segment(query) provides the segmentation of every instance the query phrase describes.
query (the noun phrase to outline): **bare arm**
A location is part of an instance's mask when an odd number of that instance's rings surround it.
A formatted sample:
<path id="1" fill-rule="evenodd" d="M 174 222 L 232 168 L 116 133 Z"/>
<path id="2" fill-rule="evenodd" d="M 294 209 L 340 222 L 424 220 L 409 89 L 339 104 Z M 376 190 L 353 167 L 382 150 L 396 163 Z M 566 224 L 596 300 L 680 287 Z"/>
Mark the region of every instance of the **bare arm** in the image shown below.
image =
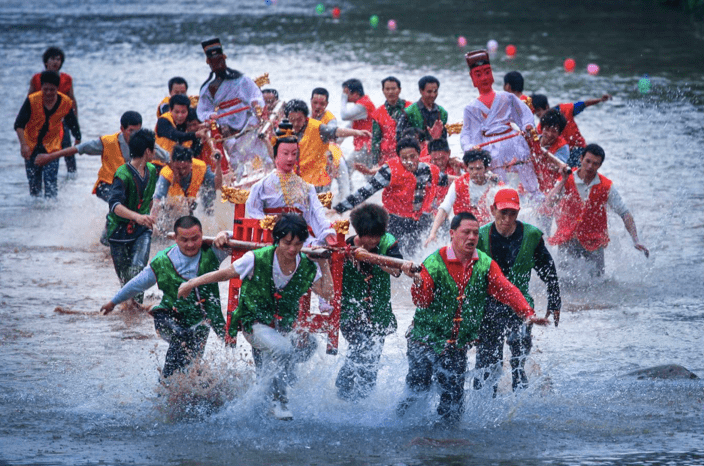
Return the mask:
<path id="1" fill-rule="evenodd" d="M 596 99 L 591 99 L 584 102 L 585 107 L 587 107 L 595 105 L 608 100 L 612 98 L 609 94 L 605 94 L 601 97 Z"/>
<path id="2" fill-rule="evenodd" d="M 350 128 L 346 128 L 336 127 L 335 137 L 347 137 L 354 136 L 363 137 L 367 137 L 371 138 L 371 132 L 367 130 L 358 130 Z"/>
<path id="3" fill-rule="evenodd" d="M 120 217 L 133 221 L 150 229 L 154 227 L 155 221 L 155 217 L 152 215 L 143 215 L 133 211 L 129 209 L 122 204 L 117 204 L 114 209 L 113 212 Z"/>
<path id="4" fill-rule="evenodd" d="M 327 301 L 333 300 L 334 294 L 333 281 L 328 260 L 326 259 L 317 259 L 313 261 L 320 265 L 321 274 L 322 274 L 321 278 L 314 283 L 312 287 L 313 292 L 314 292 Z"/>
<path id="5" fill-rule="evenodd" d="M 24 134 L 24 128 L 17 128 L 16 131 L 21 148 L 21 154 L 23 158 L 29 160 L 32 151 L 26 141 Z"/>
<path id="6" fill-rule="evenodd" d="M 424 247 L 427 247 L 430 243 L 436 239 L 437 232 L 442 224 L 444 223 L 449 214 L 442 209 L 438 209 L 438 211 L 436 215 L 430 232 L 424 244 Z"/>
<path id="7" fill-rule="evenodd" d="M 35 160 L 35 165 L 42 166 L 62 157 L 70 156 L 79 152 L 76 146 L 72 146 L 61 150 L 47 154 L 38 154 Z"/>
<path id="8" fill-rule="evenodd" d="M 638 237 L 636 225 L 632 215 L 627 211 L 622 217 L 625 227 L 628 232 L 632 238 L 634 245 L 636 249 L 643 252 L 647 259 L 649 256 L 649 251 L 646 246 L 641 243 Z"/>
<path id="9" fill-rule="evenodd" d="M 197 277 L 183 283 L 179 286 L 178 295 L 179 298 L 184 298 L 188 296 L 194 288 L 200 286 L 212 283 L 220 282 L 239 277 L 239 276 L 232 266 L 222 269 L 220 269 Z"/>

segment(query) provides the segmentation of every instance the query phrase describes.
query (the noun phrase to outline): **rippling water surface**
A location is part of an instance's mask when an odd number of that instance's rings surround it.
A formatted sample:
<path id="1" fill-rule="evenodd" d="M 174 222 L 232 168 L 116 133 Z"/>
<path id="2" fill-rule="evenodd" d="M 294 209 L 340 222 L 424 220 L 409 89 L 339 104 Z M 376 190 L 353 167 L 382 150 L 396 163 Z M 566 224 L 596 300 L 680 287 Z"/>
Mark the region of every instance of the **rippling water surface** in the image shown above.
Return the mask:
<path id="1" fill-rule="evenodd" d="M 518 1 L 340 2 L 341 20 L 315 14 L 316 1 L 187 2 L 6 0 L 0 8 L 0 49 L 5 60 L 0 75 L 6 110 L 0 113 L 0 169 L 4 176 L 0 209 L 0 464 L 564 464 L 704 464 L 703 305 L 704 193 L 701 144 L 704 139 L 704 45 L 699 28 L 682 15 L 642 2 L 547 2 L 528 5 Z M 334 381 L 342 359 L 319 353 L 302 368 L 290 396 L 294 422 L 278 423 L 265 416 L 261 390 L 253 383 L 246 342 L 232 352 L 213 337 L 206 350 L 211 383 L 236 396 L 214 412 L 191 415 L 172 407 L 156 380 L 167 346 L 155 336 L 150 318 L 129 311 L 102 319 L 96 312 L 119 288 L 108 252 L 98 242 L 106 205 L 89 194 L 100 162 L 97 158 L 79 157 L 78 179 L 67 182 L 62 162 L 58 203 L 31 203 L 13 124 L 33 73 L 41 70 L 41 54 L 48 45 L 58 44 L 68 53 L 64 70 L 73 76 L 84 140 L 118 131 L 120 114 L 129 109 L 140 111 L 148 128 L 155 124 L 155 106 L 166 93 L 166 80 L 175 75 L 185 76 L 194 91 L 209 73 L 198 42 L 213 35 L 222 38 L 231 66 L 254 76 L 267 72 L 284 99 L 308 99 L 311 88 L 321 85 L 331 90 L 331 111 L 339 114 L 340 84 L 349 77 L 360 77 L 375 103 L 383 102 L 379 81 L 391 73 L 402 79 L 404 99 L 417 100 L 416 79 L 431 72 L 441 80 L 439 103 L 449 111 L 451 121 L 461 121 L 462 107 L 475 96 L 461 54 L 492 39 L 519 47 L 516 59 L 494 58 L 495 79 L 516 68 L 524 74 L 527 92 L 546 93 L 552 104 L 613 94 L 613 100 L 588 109 L 576 119 L 587 141 L 600 143 L 608 154 L 601 172 L 614 179 L 635 217 L 641 237 L 653 252 L 649 261 L 634 250 L 619 218 L 611 217 L 606 279 L 594 283 L 579 278 L 564 287 L 562 325 L 535 331 L 530 389 L 515 396 L 507 390 L 505 373 L 498 399 L 470 391 L 461 425 L 447 431 L 434 423 L 431 399 L 401 421 L 392 410 L 402 395 L 406 368 L 404 331 L 413 316 L 406 280 L 394 281 L 393 299 L 401 330 L 387 339 L 377 390 L 369 399 L 352 405 L 336 399 Z M 681 364 L 701 377 L 697 380 L 639 380 L 624 375 L 638 369 L 668 363 Z M 567 56 L 577 60 L 578 72 L 566 75 L 560 67 Z M 647 74 L 653 83 L 650 94 L 639 94 L 637 81 Z M 544 286 L 533 283 L 539 310 L 545 307 Z M 601 74 L 591 77 L 584 72 L 588 62 L 600 64 Z M 391 33 L 383 25 L 395 18 L 399 28 Z M 381 19 L 377 30 L 368 25 L 372 13 Z M 465 50 L 455 44 L 461 34 L 469 41 Z M 450 142 L 459 155 L 457 135 Z"/>

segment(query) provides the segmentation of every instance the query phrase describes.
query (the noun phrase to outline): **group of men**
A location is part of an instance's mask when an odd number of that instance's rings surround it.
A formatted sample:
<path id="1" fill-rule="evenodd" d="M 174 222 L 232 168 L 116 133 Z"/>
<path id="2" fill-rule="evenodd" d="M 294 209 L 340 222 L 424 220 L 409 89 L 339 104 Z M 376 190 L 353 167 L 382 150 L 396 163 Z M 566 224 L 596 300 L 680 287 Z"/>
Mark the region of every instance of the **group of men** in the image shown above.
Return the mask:
<path id="1" fill-rule="evenodd" d="M 548 109 L 545 96 L 524 97 L 520 73 L 508 73 L 503 91 L 494 91 L 489 54 L 481 49 L 465 56 L 478 97 L 465 108 L 460 140 L 464 152 L 462 162 L 450 159 L 447 110 L 436 104 L 440 82 L 430 75 L 419 80 L 420 99 L 412 104 L 400 98 L 401 82 L 391 75 L 380 82 L 387 101 L 376 109 L 358 79 L 343 82 L 341 118 L 352 122 L 351 128 L 341 128 L 327 108 L 330 93 L 321 87 L 312 91 L 311 111 L 303 100 L 291 100 L 281 107 L 275 89 L 260 89 L 249 77 L 229 68 L 219 39 L 202 42 L 211 73 L 196 99 L 188 98 L 185 79 L 169 81 L 170 96 L 159 105 L 155 132 L 142 128 L 142 116 L 131 110 L 122 115 L 119 132 L 81 144 L 74 100 L 60 90 L 62 76 L 50 68 L 39 75 L 39 91 L 30 93 L 15 123 L 32 195 L 39 196 L 43 180 L 47 197 L 55 196 L 57 160 L 77 153 L 101 155 L 102 164 L 93 192 L 109 205 L 105 235 L 122 288 L 101 310 L 104 314 L 156 284 L 164 294 L 161 303 L 152 309 L 157 333 L 170 343 L 162 375 L 168 378 L 202 356 L 210 328 L 231 345 L 239 328 L 251 345 L 258 371 L 271 377 L 272 412 L 279 419 L 291 419 L 286 390 L 293 380 L 295 363 L 308 359 L 316 342 L 296 324 L 299 299 L 312 288 L 325 302 L 334 298 L 329 262 L 301 254 L 304 244 L 332 245 L 335 232 L 316 194 L 329 189 L 334 178 L 343 194 L 348 187 L 347 162 L 369 177 L 366 183 L 334 206 L 336 213 L 348 212 L 356 234 L 346 240 L 350 247 L 398 259 L 416 254 L 426 233 L 425 246 L 449 232 L 450 242 L 428 256 L 419 269 L 407 259 L 399 268 L 382 267 L 347 257 L 343 274 L 341 331 L 350 345 L 335 384 L 342 399 L 355 400 L 369 395 L 374 388 L 385 338 L 397 329 L 391 303 L 391 278 L 403 272 L 413 279 L 412 296 L 416 309 L 408 336 L 407 396 L 397 407 L 400 416 L 437 380 L 441 393 L 438 415 L 453 422 L 462 414 L 468 347 L 478 347 L 474 387 L 480 390 L 491 376 L 495 394 L 505 338 L 510 346 L 513 389 L 527 386 L 524 364 L 531 347 L 531 325 L 547 325 L 550 314 L 558 325 L 561 303 L 556 269 L 540 229 L 516 219 L 521 208 L 520 193 L 558 228 L 546 241 L 570 256 L 587 258 L 599 276 L 604 270 L 603 252 L 608 243 L 606 206 L 620 214 L 636 248 L 649 255 L 638 237 L 635 222 L 610 180 L 598 173 L 606 152 L 596 144 L 586 144 L 572 118 L 594 100 Z M 218 267 L 226 256 L 231 232 L 220 232 L 211 244 L 203 243 L 201 222 L 192 215 L 196 193 L 205 187 L 207 206 L 223 181 L 223 170 L 236 180 L 245 175 L 243 167 L 256 159 L 270 172 L 251 187 L 246 207 L 249 218 L 277 215 L 273 245 L 247 253 L 224 270 Z M 175 222 L 176 244 L 149 260 L 152 230 L 160 207 L 167 195 L 189 199 L 190 213 Z M 235 278 L 243 280 L 234 326 L 225 326 L 216 282 Z M 532 268 L 548 286 L 548 310 L 545 318 L 536 317 L 528 287 Z M 353 137 L 354 152 L 345 160 L 336 143 L 340 137 Z M 61 149 L 64 123 L 74 135 L 77 145 Z M 364 202 L 381 189 L 383 207 Z M 267 121 L 280 127 L 276 134 L 263 130 Z M 539 137 L 534 127 L 534 113 L 540 117 Z"/>

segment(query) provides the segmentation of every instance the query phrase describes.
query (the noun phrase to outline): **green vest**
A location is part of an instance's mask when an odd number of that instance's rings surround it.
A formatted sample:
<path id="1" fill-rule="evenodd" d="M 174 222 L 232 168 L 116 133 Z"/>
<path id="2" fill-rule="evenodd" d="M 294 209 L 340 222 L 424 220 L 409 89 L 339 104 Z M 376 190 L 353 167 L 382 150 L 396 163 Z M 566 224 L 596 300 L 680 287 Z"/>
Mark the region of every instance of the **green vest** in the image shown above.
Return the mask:
<path id="1" fill-rule="evenodd" d="M 451 337 L 454 324 L 453 320 L 458 307 L 458 298 L 461 292 L 448 270 L 438 250 L 427 258 L 423 263 L 434 282 L 434 298 L 427 308 L 418 307 L 415 312 L 411 334 L 411 338 L 429 344 L 438 354 L 442 353 Z M 471 277 L 465 288 L 462 304 L 461 320 L 456 346 L 460 348 L 477 339 L 484 312 L 487 295 L 488 275 L 491 263 L 491 258 L 482 252 L 477 250 L 479 260 L 474 264 Z"/>
<path id="2" fill-rule="evenodd" d="M 522 243 L 514 263 L 506 277 L 506 278 L 520 290 L 532 308 L 535 302 L 529 293 L 529 286 L 532 268 L 534 267 L 534 253 L 543 235 L 541 231 L 536 227 L 523 222 L 523 236 Z M 495 223 L 492 222 L 481 227 L 479 231 L 479 241 L 476 248 L 492 257 L 490 239 L 491 226 Z"/>
<path id="3" fill-rule="evenodd" d="M 352 261 L 345 261 L 343 272 L 343 281 L 341 303 L 340 325 L 344 327 L 352 324 L 359 319 L 369 323 L 369 328 L 374 334 L 387 335 L 394 332 L 397 327 L 396 319 L 392 311 L 390 288 L 390 275 L 382 270 L 379 266 L 372 266 L 372 273 L 368 276 L 357 270 Z M 378 255 L 386 255 L 389 248 L 396 243 L 396 237 L 386 232 L 381 238 L 378 248 Z"/>
<path id="4" fill-rule="evenodd" d="M 240 294 L 239 304 L 233 315 L 234 322 L 241 321 L 243 331 L 252 332 L 252 326 L 255 322 L 273 326 L 277 322 L 280 329 L 284 331 L 291 330 L 299 312 L 299 299 L 312 287 L 317 271 L 316 265 L 302 254 L 298 267 L 288 283 L 283 289 L 277 289 L 273 280 L 273 261 L 276 247 L 272 245 L 253 251 L 255 257 L 253 273 L 251 278 L 242 277 L 242 284 Z M 234 324 L 231 328 L 231 335 L 237 328 Z"/>
<path id="5" fill-rule="evenodd" d="M 213 329 L 219 337 L 223 338 L 225 333 L 225 321 L 222 314 L 218 284 L 214 283 L 200 286 L 193 290 L 187 298 L 177 298 L 178 289 L 181 284 L 187 281 L 177 273 L 168 255 L 169 251 L 178 246 L 174 245 L 157 253 L 150 265 L 157 279 L 158 288 L 163 292 L 162 301 L 155 307 L 171 311 L 173 316 L 182 327 L 191 327 L 204 319 L 204 310 Z M 203 246 L 201 250 L 201 254 L 198 271 L 199 276 L 219 269 L 219 262 L 211 247 Z M 198 302 L 198 295 L 203 305 Z"/>
<path id="6" fill-rule="evenodd" d="M 114 178 L 119 178 L 123 183 L 126 189 L 127 198 L 124 206 L 130 210 L 143 215 L 149 214 L 152 200 L 155 190 L 158 177 L 156 167 L 150 163 L 146 163 L 146 171 L 149 177 L 145 188 L 143 194 L 140 198 L 136 183 L 133 177 L 133 174 L 126 164 L 119 166 L 115 173 Z M 127 224 L 131 221 L 119 216 L 112 211 L 107 215 L 108 227 L 108 237 L 110 237 L 121 224 Z"/>
<path id="7" fill-rule="evenodd" d="M 415 102 L 405 109 L 406 114 L 408 119 L 412 126 L 420 129 L 424 131 L 427 131 L 426 125 L 424 121 L 417 102 Z M 443 124 L 447 124 L 448 114 L 446 110 L 442 107 L 438 105 L 438 109 L 440 113 L 440 118 Z"/>

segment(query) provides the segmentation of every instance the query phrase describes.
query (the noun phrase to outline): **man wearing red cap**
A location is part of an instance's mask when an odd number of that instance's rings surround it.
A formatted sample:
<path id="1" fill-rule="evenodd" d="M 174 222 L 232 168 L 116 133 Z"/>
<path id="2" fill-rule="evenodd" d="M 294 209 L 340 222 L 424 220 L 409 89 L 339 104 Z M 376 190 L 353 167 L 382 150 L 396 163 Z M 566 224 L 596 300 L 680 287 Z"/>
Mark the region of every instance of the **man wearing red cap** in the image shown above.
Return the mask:
<path id="1" fill-rule="evenodd" d="M 412 297 L 417 307 L 412 325 L 407 334 L 407 353 L 409 367 L 406 382 L 410 394 L 398 406 L 397 413 L 402 416 L 420 393 L 429 391 L 434 375 L 441 389 L 440 402 L 437 409 L 439 416 L 451 422 L 458 421 L 463 409 L 464 388 L 467 366 L 467 350 L 477 339 L 484 315 L 487 298 L 492 297 L 511 307 L 522 320 L 540 325 L 547 325 L 548 319 L 537 317 L 519 289 L 508 281 L 495 261 L 476 248 L 479 238 L 479 223 L 471 213 L 461 212 L 452 219 L 450 231 L 451 244 L 438 250 L 426 258 L 420 273 L 411 272 L 411 263 L 404 264 L 401 271 L 413 278 Z"/>
<path id="2" fill-rule="evenodd" d="M 649 257 L 649 250 L 639 240 L 634 219 L 611 180 L 597 172 L 605 158 L 605 151 L 598 144 L 588 144 L 580 159 L 580 167 L 574 169 L 570 175 L 562 179 L 549 194 L 547 200 L 548 205 L 559 201 L 556 217 L 557 231 L 549 240 L 550 245 L 559 245 L 561 254 L 573 258 L 581 258 L 594 266 L 593 274 L 600 277 L 604 272 L 604 250 L 609 243 L 608 228 L 606 209 L 607 205 L 621 217 L 627 230 L 631 236 L 635 248 Z"/>
<path id="3" fill-rule="evenodd" d="M 542 281 L 546 282 L 548 294 L 547 317 L 553 313 L 555 325 L 559 323 L 561 303 L 559 284 L 554 262 L 545 245 L 542 232 L 534 226 L 516 220 L 521 208 L 517 190 L 504 188 L 498 191 L 490 208 L 495 221 L 480 228 L 477 248 L 488 255 L 496 262 L 507 279 L 519 289 L 529 304 L 533 307 L 533 299 L 529 293 L 529 285 L 532 269 L 535 269 Z M 500 370 L 503 357 L 503 345 L 505 336 L 511 351 L 512 385 L 514 390 L 527 385 L 528 381 L 524 370 L 525 360 L 532 348 L 531 335 L 532 325 L 527 325 L 515 314 L 511 308 L 490 297 L 487 301 L 485 316 L 479 332 L 480 345 L 477 350 L 476 369 L 486 369 L 486 372 L 475 379 L 475 387 L 479 389 L 492 372 Z M 497 381 L 494 381 L 494 393 L 496 393 Z"/>
<path id="4" fill-rule="evenodd" d="M 512 93 L 503 91 L 495 92 L 492 88 L 494 80 L 488 52 L 484 50 L 470 51 L 465 56 L 473 83 L 480 93 L 479 97 L 465 107 L 463 126 L 460 139 L 462 149 L 466 151 L 479 148 L 479 144 L 489 142 L 509 135 L 513 131 L 509 125 L 512 121 L 524 131 L 532 129 L 534 118 L 528 106 Z M 517 174 L 523 187 L 534 201 L 542 201 L 544 195 L 540 192 L 537 178 L 530 157 L 530 150 L 524 138 L 518 136 L 484 146 L 492 156 L 491 170 L 501 178 L 505 183 L 509 183 L 510 173 Z"/>

